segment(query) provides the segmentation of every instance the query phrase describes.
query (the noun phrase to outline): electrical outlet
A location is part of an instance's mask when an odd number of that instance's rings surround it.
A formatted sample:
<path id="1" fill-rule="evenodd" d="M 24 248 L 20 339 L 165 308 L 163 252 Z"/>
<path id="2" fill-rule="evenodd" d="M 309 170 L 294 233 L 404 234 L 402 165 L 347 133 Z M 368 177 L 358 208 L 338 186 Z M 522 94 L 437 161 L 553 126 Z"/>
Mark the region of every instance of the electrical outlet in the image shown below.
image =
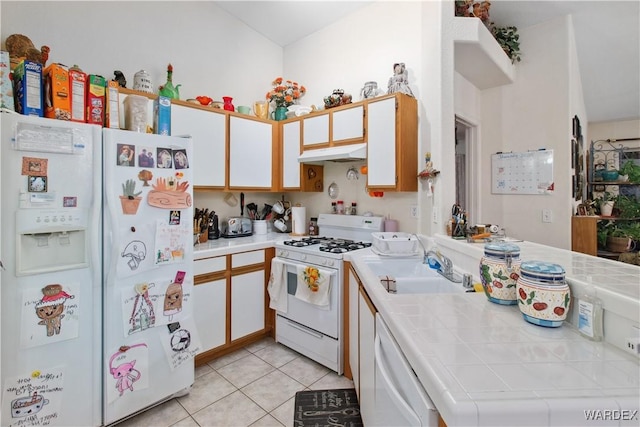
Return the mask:
<path id="1" fill-rule="evenodd" d="M 630 336 L 626 338 L 624 349 L 628 352 L 636 356 L 640 357 L 640 328 L 632 326 Z"/>
<path id="2" fill-rule="evenodd" d="M 438 224 L 439 222 L 439 210 L 438 208 L 434 206 L 432 210 L 432 219 L 433 223 Z"/>
<path id="3" fill-rule="evenodd" d="M 418 218 L 418 214 L 419 214 L 418 210 L 418 206 L 416 205 L 410 205 L 410 216 L 413 218 Z"/>
<path id="4" fill-rule="evenodd" d="M 552 210 L 550 209 L 543 209 L 542 212 L 542 222 L 545 223 L 552 223 Z"/>

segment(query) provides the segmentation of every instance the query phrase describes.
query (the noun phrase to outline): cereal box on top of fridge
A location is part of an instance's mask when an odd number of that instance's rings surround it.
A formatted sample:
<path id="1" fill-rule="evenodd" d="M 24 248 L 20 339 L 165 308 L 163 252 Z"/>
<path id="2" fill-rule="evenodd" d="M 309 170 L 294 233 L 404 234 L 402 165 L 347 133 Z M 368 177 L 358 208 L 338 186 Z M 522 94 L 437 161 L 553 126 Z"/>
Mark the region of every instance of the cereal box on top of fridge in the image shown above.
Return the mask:
<path id="1" fill-rule="evenodd" d="M 87 76 L 77 65 L 75 65 L 69 69 L 69 79 L 71 99 L 70 103 L 71 107 L 71 121 L 82 122 L 86 122 L 86 98 Z"/>
<path id="2" fill-rule="evenodd" d="M 171 98 L 160 95 L 154 101 L 154 133 L 161 135 L 171 135 Z"/>
<path id="3" fill-rule="evenodd" d="M 119 116 L 119 108 L 120 104 L 119 99 L 119 85 L 117 81 L 111 80 L 107 82 L 106 99 L 106 114 L 105 127 L 118 129 L 120 127 Z"/>
<path id="4" fill-rule="evenodd" d="M 105 90 L 106 82 L 105 78 L 99 75 L 90 74 L 88 78 L 89 82 L 87 93 L 87 123 L 104 125 L 105 109 Z"/>
<path id="5" fill-rule="evenodd" d="M 14 69 L 13 75 L 14 93 L 14 100 L 17 113 L 25 115 L 32 115 L 42 117 L 44 113 L 43 102 L 42 65 L 36 62 L 27 60 L 22 60 Z"/>
<path id="6" fill-rule="evenodd" d="M 13 87 L 10 78 L 10 62 L 9 53 L 5 51 L 0 51 L 0 108 L 5 108 L 13 111 L 14 109 Z"/>
<path id="7" fill-rule="evenodd" d="M 57 63 L 53 63 L 46 67 L 44 71 L 44 81 L 45 113 L 45 117 L 62 120 L 71 120 L 71 100 L 69 84 L 69 70 L 67 66 Z"/>

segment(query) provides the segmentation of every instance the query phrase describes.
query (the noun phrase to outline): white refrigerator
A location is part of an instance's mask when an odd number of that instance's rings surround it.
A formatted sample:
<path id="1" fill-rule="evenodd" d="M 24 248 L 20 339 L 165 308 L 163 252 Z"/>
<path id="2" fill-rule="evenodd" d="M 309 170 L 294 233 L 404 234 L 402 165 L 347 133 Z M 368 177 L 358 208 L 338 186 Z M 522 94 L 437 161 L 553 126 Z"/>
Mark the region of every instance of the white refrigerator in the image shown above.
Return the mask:
<path id="1" fill-rule="evenodd" d="M 1 113 L 0 180 L 2 184 L 0 264 L 1 425 L 99 426 L 114 423 L 175 395 L 187 392 L 194 381 L 194 357 L 200 346 L 192 315 L 193 275 L 191 139 L 179 138 L 103 129 L 98 126 L 5 113 Z"/>
<path id="2" fill-rule="evenodd" d="M 0 272 L 1 328 L 1 426 L 57 425 L 62 426 L 85 426 L 100 425 L 102 421 L 102 356 L 101 345 L 102 281 L 101 188 L 102 182 L 101 127 L 25 116 L 7 112 L 1 112 L 1 167 L 2 197 L 0 201 L 2 267 Z"/>
<path id="3" fill-rule="evenodd" d="M 104 424 L 110 424 L 166 399 L 188 392 L 194 381 L 194 357 L 200 346 L 193 319 L 193 270 L 192 148 L 191 139 L 115 130 L 103 129 L 104 207 L 104 336 Z"/>

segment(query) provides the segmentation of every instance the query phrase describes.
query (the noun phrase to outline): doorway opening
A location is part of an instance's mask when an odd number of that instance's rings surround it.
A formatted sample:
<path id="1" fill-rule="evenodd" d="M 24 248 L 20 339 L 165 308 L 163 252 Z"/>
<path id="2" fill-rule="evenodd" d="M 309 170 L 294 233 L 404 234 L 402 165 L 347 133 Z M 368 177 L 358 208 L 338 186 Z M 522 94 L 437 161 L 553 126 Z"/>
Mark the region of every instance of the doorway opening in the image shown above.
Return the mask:
<path id="1" fill-rule="evenodd" d="M 467 213 L 467 217 L 478 223 L 479 219 L 479 188 L 476 188 L 476 184 L 479 180 L 473 178 L 477 176 L 476 160 L 478 151 L 477 142 L 477 126 L 457 116 L 455 119 L 455 189 L 456 203 L 464 209 Z"/>

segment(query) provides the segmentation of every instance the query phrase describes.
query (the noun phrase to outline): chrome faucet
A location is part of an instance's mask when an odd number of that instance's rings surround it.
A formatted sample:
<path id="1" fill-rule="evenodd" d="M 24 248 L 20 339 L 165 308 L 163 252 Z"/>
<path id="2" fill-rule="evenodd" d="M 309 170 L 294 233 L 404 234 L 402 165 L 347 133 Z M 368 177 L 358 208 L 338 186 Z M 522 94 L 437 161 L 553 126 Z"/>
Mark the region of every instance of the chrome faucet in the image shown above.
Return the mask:
<path id="1" fill-rule="evenodd" d="M 462 278 L 456 275 L 453 271 L 453 264 L 451 260 L 447 257 L 437 250 L 430 250 L 426 252 L 425 259 L 426 264 L 430 258 L 435 258 L 440 265 L 440 267 L 437 271 L 443 276 L 452 282 L 457 283 L 462 282 Z"/>
<path id="2" fill-rule="evenodd" d="M 416 237 L 416 239 L 422 248 L 423 250 L 423 264 L 428 264 L 428 253 L 424 245 L 421 240 L 417 235 L 418 234 L 411 234 Z"/>

